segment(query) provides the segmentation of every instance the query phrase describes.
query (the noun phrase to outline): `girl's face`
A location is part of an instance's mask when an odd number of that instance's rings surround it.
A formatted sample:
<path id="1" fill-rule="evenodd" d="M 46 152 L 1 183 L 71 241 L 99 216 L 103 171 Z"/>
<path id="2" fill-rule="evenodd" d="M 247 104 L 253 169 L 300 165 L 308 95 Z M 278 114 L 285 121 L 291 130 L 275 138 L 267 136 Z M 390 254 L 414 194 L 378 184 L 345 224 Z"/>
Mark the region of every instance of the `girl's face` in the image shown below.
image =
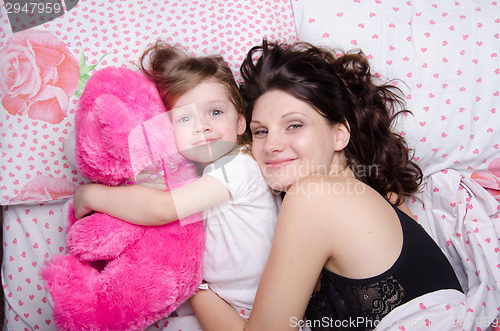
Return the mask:
<path id="1" fill-rule="evenodd" d="M 181 96 L 175 103 L 171 111 L 173 129 L 177 147 L 180 153 L 185 157 L 196 162 L 207 163 L 217 159 L 235 147 L 238 136 L 244 133 L 246 124 L 244 116 L 238 113 L 230 99 L 223 85 L 215 81 L 208 80 L 199 84 Z"/>
<path id="2" fill-rule="evenodd" d="M 313 108 L 306 103 L 280 90 L 272 90 L 261 96 L 255 104 L 250 126 L 253 138 L 252 151 L 254 157 L 258 162 L 265 178 L 270 187 L 276 190 L 285 191 L 300 179 L 315 174 L 328 174 L 336 167 L 340 167 L 343 155 L 342 151 L 349 141 L 349 132 L 343 124 L 331 124 Z"/>

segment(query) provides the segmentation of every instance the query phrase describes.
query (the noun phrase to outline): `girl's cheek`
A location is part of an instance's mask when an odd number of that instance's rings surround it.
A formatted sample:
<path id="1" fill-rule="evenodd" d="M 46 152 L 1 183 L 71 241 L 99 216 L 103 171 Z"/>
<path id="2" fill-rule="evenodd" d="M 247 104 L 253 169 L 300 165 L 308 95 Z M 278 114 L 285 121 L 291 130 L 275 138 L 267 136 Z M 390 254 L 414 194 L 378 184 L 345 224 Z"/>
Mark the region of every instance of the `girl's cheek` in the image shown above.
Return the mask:
<path id="1" fill-rule="evenodd" d="M 174 129 L 174 137 L 176 146 L 179 151 L 186 150 L 184 149 L 188 148 L 185 143 L 186 141 L 187 136 L 180 134 L 177 130 L 177 135 L 175 130 Z"/>

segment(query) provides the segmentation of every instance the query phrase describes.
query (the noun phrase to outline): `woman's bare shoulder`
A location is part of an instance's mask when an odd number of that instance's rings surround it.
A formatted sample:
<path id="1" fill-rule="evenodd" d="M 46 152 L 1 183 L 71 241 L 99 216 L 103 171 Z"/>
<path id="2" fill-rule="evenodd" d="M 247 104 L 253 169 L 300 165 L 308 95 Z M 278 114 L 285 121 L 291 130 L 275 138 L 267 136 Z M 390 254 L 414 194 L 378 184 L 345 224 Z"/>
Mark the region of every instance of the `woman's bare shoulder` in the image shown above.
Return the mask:
<path id="1" fill-rule="evenodd" d="M 319 227 L 323 227 L 326 223 L 330 229 L 342 227 L 352 227 L 354 222 L 364 222 L 369 219 L 377 216 L 381 210 L 390 211 L 390 207 L 386 200 L 378 193 L 369 186 L 354 178 L 342 176 L 311 176 L 300 180 L 290 188 L 286 195 L 282 205 L 282 210 L 292 217 L 295 215 L 309 215 L 308 222 L 312 224 L 317 221 Z"/>
<path id="2" fill-rule="evenodd" d="M 355 204 L 367 199 L 371 199 L 373 195 L 373 190 L 368 186 L 355 178 L 343 176 L 308 176 L 297 181 L 287 192 L 285 198 L 294 203 L 299 203 L 316 204 L 320 205 L 325 203 L 337 205 L 338 204 Z"/>

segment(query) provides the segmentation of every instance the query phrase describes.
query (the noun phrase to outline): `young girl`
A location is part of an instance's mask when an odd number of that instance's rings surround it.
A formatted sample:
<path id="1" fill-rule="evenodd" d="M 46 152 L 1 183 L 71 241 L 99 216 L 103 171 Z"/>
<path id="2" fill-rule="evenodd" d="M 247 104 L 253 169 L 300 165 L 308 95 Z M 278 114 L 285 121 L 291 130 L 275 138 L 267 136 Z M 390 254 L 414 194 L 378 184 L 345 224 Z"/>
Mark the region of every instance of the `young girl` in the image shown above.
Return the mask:
<path id="1" fill-rule="evenodd" d="M 411 161 L 403 138 L 391 130 L 394 118 L 403 102 L 394 86 L 375 84 L 367 59 L 360 53 L 348 53 L 338 58 L 334 52 L 305 44 L 283 45 L 264 42 L 250 51 L 241 69 L 244 81 L 239 88 L 246 102 L 253 140 L 252 151 L 268 184 L 275 189 L 286 192 L 280 212 L 271 251 L 258 289 L 252 314 L 247 323 L 236 315 L 210 289 L 198 292 L 189 300 L 204 330 L 296 330 L 301 326 L 309 326 L 317 330 L 365 330 L 375 328 L 380 320 L 396 308 L 417 297 L 443 289 L 462 290 L 454 272 L 441 250 L 421 226 L 401 210 L 408 210 L 402 200 L 417 190 L 422 174 L 417 165 Z"/>
<path id="2" fill-rule="evenodd" d="M 198 163 L 203 169 L 203 175 L 195 181 L 172 191 L 163 191 L 134 185 L 114 187 L 95 184 L 87 184 L 80 187 L 75 194 L 75 217 L 80 218 L 93 210 L 106 213 L 130 222 L 143 225 L 161 225 L 200 211 L 205 211 L 205 234 L 204 279 L 211 289 L 230 304 L 242 316 L 247 318 L 252 307 L 256 291 L 270 248 L 281 200 L 267 185 L 257 164 L 245 149 L 248 137 L 245 133 L 246 125 L 243 103 L 231 70 L 221 57 L 191 57 L 182 49 L 159 43 L 145 52 L 141 59 L 141 67 L 155 82 L 171 116 L 176 145 L 183 156 Z"/>

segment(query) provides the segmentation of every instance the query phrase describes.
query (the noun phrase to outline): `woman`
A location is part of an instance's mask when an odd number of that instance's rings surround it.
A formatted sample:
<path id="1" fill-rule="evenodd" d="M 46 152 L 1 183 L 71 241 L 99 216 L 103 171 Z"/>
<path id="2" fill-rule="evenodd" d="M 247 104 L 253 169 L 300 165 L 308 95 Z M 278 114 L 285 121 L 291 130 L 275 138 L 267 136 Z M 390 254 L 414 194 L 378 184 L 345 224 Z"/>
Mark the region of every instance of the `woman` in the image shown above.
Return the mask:
<path id="1" fill-rule="evenodd" d="M 267 182 L 273 189 L 286 192 L 277 223 L 271 251 L 258 289 L 252 313 L 247 323 L 209 289 L 200 291 L 189 301 L 205 330 L 290 330 L 305 325 L 317 329 L 373 329 L 382 318 L 395 308 L 419 296 L 441 289 L 462 290 L 451 266 L 439 248 L 423 229 L 408 216 L 409 210 L 403 202 L 404 198 L 417 191 L 422 175 L 418 166 L 410 160 L 404 139 L 390 130 L 395 117 L 405 104 L 393 85 L 376 85 L 372 78 L 368 61 L 361 53 L 350 53 L 339 57 L 333 52 L 305 44 L 283 45 L 264 42 L 250 51 L 241 69 L 244 81 L 240 89 L 247 105 L 249 128 L 253 138 L 252 152 Z"/>

